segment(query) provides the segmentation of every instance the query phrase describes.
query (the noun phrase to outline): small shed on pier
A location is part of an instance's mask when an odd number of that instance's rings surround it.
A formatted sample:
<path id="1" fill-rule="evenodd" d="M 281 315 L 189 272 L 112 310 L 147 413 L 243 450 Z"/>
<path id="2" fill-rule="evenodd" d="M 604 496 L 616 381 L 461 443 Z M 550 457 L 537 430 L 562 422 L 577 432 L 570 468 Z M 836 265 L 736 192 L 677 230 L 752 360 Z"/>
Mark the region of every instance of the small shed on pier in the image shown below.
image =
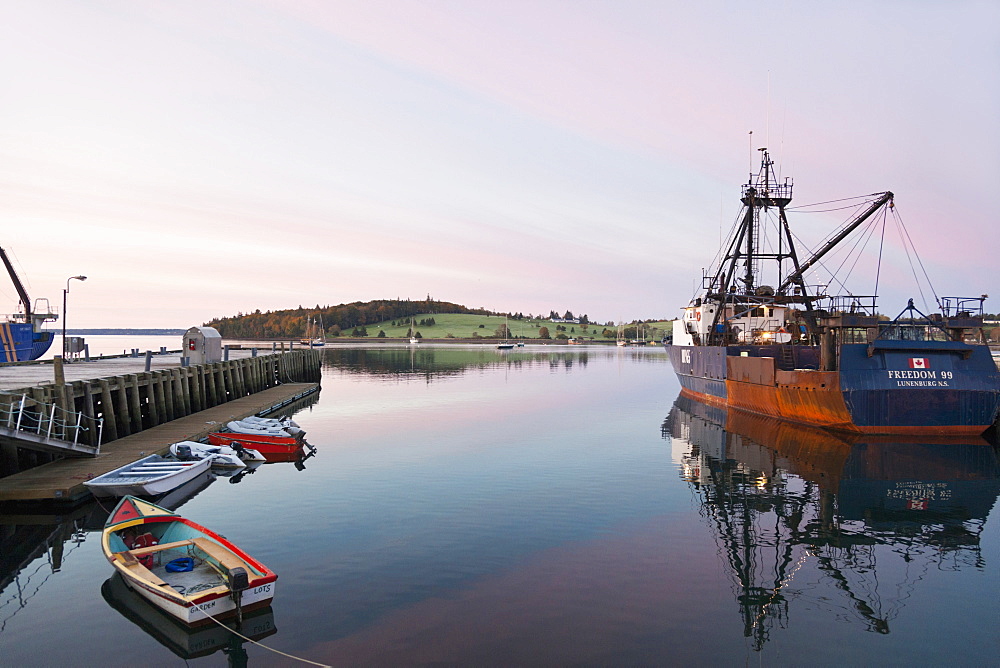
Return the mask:
<path id="1" fill-rule="evenodd" d="M 200 364 L 221 362 L 223 356 L 221 335 L 215 328 L 203 326 L 189 328 L 183 336 L 182 356 L 188 359 L 188 364 Z"/>

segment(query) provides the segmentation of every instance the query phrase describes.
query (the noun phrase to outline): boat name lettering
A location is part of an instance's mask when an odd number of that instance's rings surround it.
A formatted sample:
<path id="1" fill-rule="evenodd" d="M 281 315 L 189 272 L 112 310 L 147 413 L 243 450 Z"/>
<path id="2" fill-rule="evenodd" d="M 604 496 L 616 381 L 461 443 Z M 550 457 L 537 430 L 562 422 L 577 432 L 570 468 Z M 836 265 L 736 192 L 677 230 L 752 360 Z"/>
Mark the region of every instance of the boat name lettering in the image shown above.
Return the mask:
<path id="1" fill-rule="evenodd" d="M 949 371 L 942 371 L 940 372 L 928 370 L 888 370 L 887 372 L 889 379 L 896 380 L 896 387 L 950 387 L 949 380 L 953 378 L 953 372 Z"/>
<path id="2" fill-rule="evenodd" d="M 900 500 L 947 501 L 952 499 L 952 491 L 945 486 L 942 488 L 918 483 L 908 488 L 889 489 L 886 493 L 886 498 L 891 499 Z"/>
<path id="3" fill-rule="evenodd" d="M 949 488 L 949 483 L 945 482 L 904 481 L 897 481 L 894 486 L 895 489 L 919 489 L 924 490 L 947 489 Z"/>
<path id="4" fill-rule="evenodd" d="M 890 379 L 937 379 L 937 371 L 921 370 L 889 370 L 888 373 Z M 944 377 L 943 372 L 941 377 Z"/>
<path id="5" fill-rule="evenodd" d="M 929 380 L 896 380 L 896 387 L 950 387 L 949 381 Z"/>
<path id="6" fill-rule="evenodd" d="M 217 601 L 213 600 L 213 601 L 197 605 L 197 608 L 202 611 L 208 610 L 215 607 Z"/>
<path id="7" fill-rule="evenodd" d="M 256 588 L 251 592 L 254 594 L 270 592 L 271 588 L 271 584 L 270 583 L 263 585 Z"/>
<path id="8" fill-rule="evenodd" d="M 261 623 L 251 628 L 248 635 L 252 637 L 259 634 L 269 631 L 274 628 L 273 623 Z"/>

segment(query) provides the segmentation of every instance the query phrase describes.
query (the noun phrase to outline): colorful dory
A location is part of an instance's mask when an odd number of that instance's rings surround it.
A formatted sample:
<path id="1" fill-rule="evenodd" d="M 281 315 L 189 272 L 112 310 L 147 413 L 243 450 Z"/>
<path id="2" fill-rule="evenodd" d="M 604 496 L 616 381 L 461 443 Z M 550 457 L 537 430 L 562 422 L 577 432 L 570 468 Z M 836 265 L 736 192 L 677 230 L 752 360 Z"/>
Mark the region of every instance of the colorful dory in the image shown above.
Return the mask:
<path id="1" fill-rule="evenodd" d="M 130 587 L 151 603 L 185 624 L 195 625 L 230 616 L 268 605 L 273 597 L 277 575 L 222 536 L 167 509 L 131 496 L 126 496 L 119 503 L 106 523 L 102 536 L 102 548 L 107 559 Z"/>

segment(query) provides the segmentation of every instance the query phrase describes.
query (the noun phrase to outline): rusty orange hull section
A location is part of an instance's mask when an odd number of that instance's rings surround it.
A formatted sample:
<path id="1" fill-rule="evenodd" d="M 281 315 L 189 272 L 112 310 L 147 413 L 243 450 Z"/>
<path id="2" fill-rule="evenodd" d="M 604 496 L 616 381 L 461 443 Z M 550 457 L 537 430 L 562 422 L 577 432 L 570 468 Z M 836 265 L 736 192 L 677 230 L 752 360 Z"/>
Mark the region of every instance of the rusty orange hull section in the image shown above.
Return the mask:
<path id="1" fill-rule="evenodd" d="M 988 353 L 970 346 L 968 360 L 963 356 L 965 348 L 911 348 L 918 345 L 935 345 L 935 342 L 917 342 L 898 352 L 895 346 L 868 356 L 866 346 L 842 346 L 840 352 L 841 368 L 837 371 L 820 371 L 813 368 L 787 369 L 789 353 L 779 347 L 752 349 L 716 347 L 667 347 L 685 395 L 711 405 L 725 407 L 808 426 L 856 434 L 959 437 L 980 435 L 994 423 L 1000 410 L 1000 375 Z"/>
<path id="2" fill-rule="evenodd" d="M 784 372 L 790 375 L 800 375 L 804 378 L 795 378 L 794 384 L 761 385 L 735 380 L 727 380 L 726 385 L 729 406 L 758 414 L 809 425 L 852 430 L 856 429 L 838 385 L 838 374 L 834 372 L 813 372 L 807 375 Z"/>
<path id="3" fill-rule="evenodd" d="M 732 408 L 763 416 L 780 419 L 799 424 L 852 431 L 859 431 L 852 423 L 840 391 L 816 391 L 801 387 L 791 388 L 776 386 L 765 386 L 736 381 L 726 381 L 727 398 L 682 389 L 682 394 L 707 404 L 725 408 Z"/>
<path id="4" fill-rule="evenodd" d="M 761 416 L 780 419 L 796 424 L 858 434 L 877 435 L 889 435 L 959 437 L 979 436 L 991 425 L 905 426 L 860 426 L 852 423 L 841 392 L 824 388 L 812 390 L 801 387 L 763 386 L 726 380 L 728 398 L 696 392 L 682 387 L 681 394 L 709 405 L 743 411 Z"/>

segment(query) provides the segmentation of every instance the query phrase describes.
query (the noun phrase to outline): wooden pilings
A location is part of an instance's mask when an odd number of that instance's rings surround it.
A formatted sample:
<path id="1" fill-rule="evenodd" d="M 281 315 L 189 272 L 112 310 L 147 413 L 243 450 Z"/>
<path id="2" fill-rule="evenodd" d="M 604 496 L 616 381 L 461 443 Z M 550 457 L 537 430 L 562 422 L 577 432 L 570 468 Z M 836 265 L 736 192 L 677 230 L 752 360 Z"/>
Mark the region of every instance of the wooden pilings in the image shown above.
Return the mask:
<path id="1" fill-rule="evenodd" d="M 50 419 L 53 406 L 64 405 L 68 411 L 82 414 L 82 424 L 87 428 L 81 439 L 90 445 L 99 445 L 98 420 L 103 418 L 103 431 L 99 442 L 104 443 L 288 382 L 319 382 L 321 350 L 297 349 L 289 352 L 244 358 L 215 363 L 172 368 L 76 382 L 63 385 L 50 384 L 0 393 L 0 411 L 8 411 L 18 406 L 23 395 L 27 395 L 26 403 L 31 403 L 32 419 L 39 421 Z"/>

